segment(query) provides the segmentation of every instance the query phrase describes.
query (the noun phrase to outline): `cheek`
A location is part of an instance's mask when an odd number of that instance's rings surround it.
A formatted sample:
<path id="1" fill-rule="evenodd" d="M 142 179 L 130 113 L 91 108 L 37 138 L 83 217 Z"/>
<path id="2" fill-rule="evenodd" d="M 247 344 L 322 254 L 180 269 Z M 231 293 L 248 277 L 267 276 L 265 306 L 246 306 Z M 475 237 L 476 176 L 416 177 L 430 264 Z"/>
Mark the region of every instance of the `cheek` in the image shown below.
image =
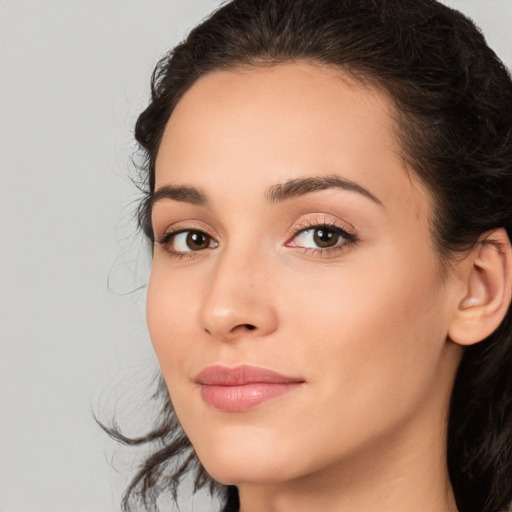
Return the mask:
<path id="1" fill-rule="evenodd" d="M 299 358 L 307 363 L 312 380 L 320 382 L 326 394 L 344 393 L 343 407 L 356 411 L 361 403 L 380 409 L 386 408 L 392 400 L 395 408 L 400 403 L 407 408 L 433 385 L 438 361 L 446 338 L 446 321 L 442 308 L 443 286 L 431 261 L 423 259 L 412 264 L 395 258 L 368 265 L 361 259 L 359 270 L 352 265 L 349 272 L 342 269 L 327 276 L 314 276 L 305 272 L 286 297 L 288 324 L 294 326 L 295 333 L 290 338 L 301 339 L 304 352 Z"/>
<path id="2" fill-rule="evenodd" d="M 161 263 L 153 262 L 147 293 L 146 314 L 148 327 L 152 344 L 166 380 L 175 373 L 171 370 L 177 367 L 187 354 L 187 343 L 182 343 L 188 338 L 195 327 L 190 319 L 198 305 L 197 295 L 193 284 L 182 283 L 170 276 Z"/>

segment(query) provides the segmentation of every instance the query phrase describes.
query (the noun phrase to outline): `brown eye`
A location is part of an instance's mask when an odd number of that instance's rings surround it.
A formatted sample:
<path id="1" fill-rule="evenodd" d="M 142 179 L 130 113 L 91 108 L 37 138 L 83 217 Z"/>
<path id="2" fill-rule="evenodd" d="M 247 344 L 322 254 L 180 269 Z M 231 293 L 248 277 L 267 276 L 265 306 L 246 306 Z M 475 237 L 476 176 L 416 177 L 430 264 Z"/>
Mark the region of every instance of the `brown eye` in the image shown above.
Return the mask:
<path id="1" fill-rule="evenodd" d="M 338 248 L 355 243 L 357 239 L 354 235 L 335 225 L 329 225 L 325 224 L 310 227 L 305 229 L 299 230 L 287 245 L 294 247 L 298 247 L 310 250 L 325 250 Z"/>
<path id="2" fill-rule="evenodd" d="M 186 240 L 185 242 L 188 248 L 193 251 L 201 250 L 209 248 L 212 240 L 210 236 L 202 232 L 198 231 L 188 231 L 186 235 Z"/>
<path id="3" fill-rule="evenodd" d="M 327 248 L 335 246 L 339 242 L 340 236 L 339 232 L 329 228 L 318 228 L 313 230 L 313 239 L 315 244 L 320 248 Z"/>
<path id="4" fill-rule="evenodd" d="M 163 238 L 160 243 L 165 246 L 170 253 L 180 253 L 195 252 L 217 247 L 218 246 L 218 242 L 205 232 L 197 230 L 185 230 L 180 232 L 170 233 Z"/>

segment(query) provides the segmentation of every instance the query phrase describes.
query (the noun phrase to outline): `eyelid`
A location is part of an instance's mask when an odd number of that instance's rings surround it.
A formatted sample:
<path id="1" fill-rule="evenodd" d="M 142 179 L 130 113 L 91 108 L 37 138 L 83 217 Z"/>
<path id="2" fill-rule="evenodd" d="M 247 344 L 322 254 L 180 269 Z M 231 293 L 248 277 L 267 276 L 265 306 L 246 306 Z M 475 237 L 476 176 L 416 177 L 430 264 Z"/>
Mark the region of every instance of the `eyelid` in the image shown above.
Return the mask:
<path id="1" fill-rule="evenodd" d="M 353 226 L 347 222 L 342 222 L 339 220 L 335 220 L 330 216 L 324 214 L 314 217 L 310 217 L 303 219 L 300 223 L 295 225 L 291 234 L 287 236 L 285 246 L 299 250 L 306 254 L 312 254 L 326 256 L 346 249 L 350 246 L 357 244 L 359 241 Z M 303 233 L 308 231 L 323 228 L 338 232 L 343 239 L 342 243 L 329 247 L 306 247 L 299 245 L 294 245 L 293 241 Z M 350 225 L 350 228 L 346 227 L 344 224 Z"/>
<path id="2" fill-rule="evenodd" d="M 325 213 L 318 213 L 304 215 L 298 219 L 290 229 L 285 237 L 285 246 L 311 254 L 322 253 L 322 255 L 328 255 L 346 249 L 351 245 L 357 244 L 359 240 L 353 225 L 346 221 Z M 172 256 L 181 258 L 192 257 L 198 257 L 206 251 L 215 248 L 219 246 L 219 237 L 211 227 L 203 222 L 198 220 L 186 220 L 188 221 L 178 222 L 166 227 L 160 235 L 156 232 L 155 243 L 160 245 L 164 250 Z M 326 228 L 334 231 L 338 231 L 343 240 L 340 244 L 329 247 L 305 247 L 292 244 L 293 240 L 306 230 Z M 172 237 L 185 232 L 194 231 L 203 233 L 209 237 L 215 244 L 214 246 L 202 249 L 186 251 L 174 250 L 171 246 Z"/>
<path id="3" fill-rule="evenodd" d="M 199 220 L 192 219 L 185 221 L 177 222 L 167 226 L 162 230 L 161 234 L 155 233 L 155 238 L 158 244 L 159 243 L 165 242 L 165 239 L 171 236 L 182 232 L 189 231 L 195 231 L 202 232 L 208 235 L 217 241 L 218 240 L 218 236 L 210 226 Z"/>
<path id="4" fill-rule="evenodd" d="M 161 246 L 163 250 L 169 254 L 170 256 L 182 259 L 185 258 L 193 258 L 198 257 L 206 251 L 215 248 L 219 245 L 218 238 L 216 235 L 212 234 L 212 229 L 208 227 L 204 227 L 203 223 L 199 221 L 187 221 L 174 224 L 165 228 L 162 234 L 156 237 L 155 243 Z M 208 236 L 215 244 L 215 246 L 197 250 L 183 251 L 176 250 L 171 247 L 171 243 L 174 237 L 185 232 L 199 232 Z"/>
<path id="5" fill-rule="evenodd" d="M 207 236 L 212 240 L 218 245 L 218 241 L 215 238 L 205 231 L 200 229 L 189 228 L 191 229 L 184 229 L 172 230 L 164 234 L 156 243 L 163 244 L 167 244 L 170 240 L 178 235 L 185 233 L 193 232 L 197 233 L 201 233 Z"/>
<path id="6" fill-rule="evenodd" d="M 286 236 L 287 243 L 292 238 L 298 235 L 299 233 L 308 229 L 324 227 L 329 227 L 341 230 L 351 237 L 355 239 L 357 230 L 352 224 L 347 221 L 340 219 L 329 214 L 321 213 L 317 213 L 312 215 L 303 216 L 297 220 L 289 230 Z"/>

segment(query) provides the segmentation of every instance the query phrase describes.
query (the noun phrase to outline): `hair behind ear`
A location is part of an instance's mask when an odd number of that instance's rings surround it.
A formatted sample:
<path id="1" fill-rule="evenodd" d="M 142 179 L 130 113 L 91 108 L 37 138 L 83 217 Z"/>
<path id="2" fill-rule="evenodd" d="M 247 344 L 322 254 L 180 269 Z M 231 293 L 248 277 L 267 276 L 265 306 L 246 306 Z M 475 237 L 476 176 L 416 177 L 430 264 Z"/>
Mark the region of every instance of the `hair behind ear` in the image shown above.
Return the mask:
<path id="1" fill-rule="evenodd" d="M 486 512 L 506 510 L 512 501 L 512 446 L 510 440 L 512 436 L 512 313 L 509 309 L 504 321 L 492 335 L 484 341 L 467 347 L 460 365 L 452 394 L 448 434 L 448 464 L 452 482 L 456 495 L 458 507 L 461 512 Z"/>
<path id="2" fill-rule="evenodd" d="M 470 254 L 468 264 L 466 295 L 462 298 L 452 332 L 453 341 L 466 346 L 452 394 L 448 436 L 448 465 L 460 512 L 505 511 L 512 502 L 512 310 L 511 302 L 512 286 L 512 251 L 509 239 L 504 229 L 498 229 L 486 234 Z M 482 341 L 481 336 L 490 330 L 489 334 Z"/>

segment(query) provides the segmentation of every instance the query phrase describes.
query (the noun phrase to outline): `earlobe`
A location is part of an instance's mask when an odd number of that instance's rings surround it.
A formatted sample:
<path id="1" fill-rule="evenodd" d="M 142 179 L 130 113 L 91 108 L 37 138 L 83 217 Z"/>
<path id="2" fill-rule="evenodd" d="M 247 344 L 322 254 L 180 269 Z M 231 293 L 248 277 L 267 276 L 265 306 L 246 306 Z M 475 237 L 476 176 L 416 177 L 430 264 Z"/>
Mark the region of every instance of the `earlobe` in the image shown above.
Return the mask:
<path id="1" fill-rule="evenodd" d="M 512 289 L 512 251 L 510 241 L 505 230 L 501 228 L 485 234 L 471 252 L 465 262 L 463 295 L 458 302 L 458 306 L 450 324 L 449 333 L 449 338 L 454 342 L 461 345 L 471 345 L 483 340 L 495 331 L 503 320 L 511 303 Z"/>

